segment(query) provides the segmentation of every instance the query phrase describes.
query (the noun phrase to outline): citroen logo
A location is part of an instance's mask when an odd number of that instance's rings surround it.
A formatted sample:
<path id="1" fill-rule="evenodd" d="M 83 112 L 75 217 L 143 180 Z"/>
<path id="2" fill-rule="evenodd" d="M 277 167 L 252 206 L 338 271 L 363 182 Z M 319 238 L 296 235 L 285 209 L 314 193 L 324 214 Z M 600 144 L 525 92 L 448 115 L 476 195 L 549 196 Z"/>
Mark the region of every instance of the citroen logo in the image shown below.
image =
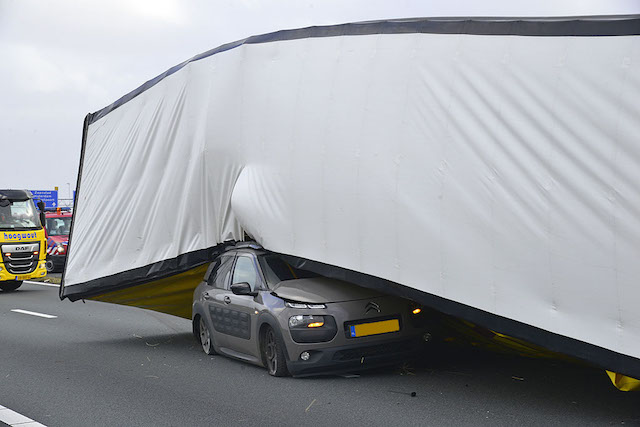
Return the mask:
<path id="1" fill-rule="evenodd" d="M 365 314 L 367 314 L 372 311 L 376 311 L 376 312 L 380 313 L 380 307 L 377 303 L 373 302 L 368 302 L 365 308 Z"/>

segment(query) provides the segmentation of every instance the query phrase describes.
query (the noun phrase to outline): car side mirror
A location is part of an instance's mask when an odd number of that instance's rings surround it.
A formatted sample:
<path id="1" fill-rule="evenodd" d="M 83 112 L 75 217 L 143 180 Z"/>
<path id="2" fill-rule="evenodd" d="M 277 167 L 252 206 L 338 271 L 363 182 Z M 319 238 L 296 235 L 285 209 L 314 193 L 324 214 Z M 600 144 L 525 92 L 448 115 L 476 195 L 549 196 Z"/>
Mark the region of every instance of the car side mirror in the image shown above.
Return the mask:
<path id="1" fill-rule="evenodd" d="M 40 200 L 37 202 L 37 206 L 40 212 L 39 213 L 39 218 L 42 226 L 45 230 L 45 234 L 46 233 L 45 220 L 46 220 L 45 215 L 45 206 L 44 201 Z"/>
<path id="2" fill-rule="evenodd" d="M 235 283 L 231 285 L 231 290 L 233 294 L 238 295 L 243 295 L 256 296 L 258 292 L 252 292 L 250 285 L 246 282 L 243 282 L 239 283 Z"/>

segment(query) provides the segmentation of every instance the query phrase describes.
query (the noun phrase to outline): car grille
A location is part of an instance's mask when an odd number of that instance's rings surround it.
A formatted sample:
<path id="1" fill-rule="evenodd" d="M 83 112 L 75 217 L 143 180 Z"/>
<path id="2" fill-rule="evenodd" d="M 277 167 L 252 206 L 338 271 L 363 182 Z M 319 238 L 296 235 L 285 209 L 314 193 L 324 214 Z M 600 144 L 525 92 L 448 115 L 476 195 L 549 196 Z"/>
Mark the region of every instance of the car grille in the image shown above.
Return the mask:
<path id="1" fill-rule="evenodd" d="M 38 255 L 34 255 L 33 251 L 11 252 L 9 257 L 3 249 L 2 257 L 4 264 L 8 272 L 12 274 L 27 274 L 32 272 L 36 269 L 38 262 Z"/>
<path id="2" fill-rule="evenodd" d="M 412 348 L 412 343 L 409 341 L 402 341 L 398 342 L 393 342 L 344 350 L 336 352 L 333 356 L 333 360 L 338 361 L 358 360 L 364 357 L 386 356 L 395 354 L 409 352 Z"/>

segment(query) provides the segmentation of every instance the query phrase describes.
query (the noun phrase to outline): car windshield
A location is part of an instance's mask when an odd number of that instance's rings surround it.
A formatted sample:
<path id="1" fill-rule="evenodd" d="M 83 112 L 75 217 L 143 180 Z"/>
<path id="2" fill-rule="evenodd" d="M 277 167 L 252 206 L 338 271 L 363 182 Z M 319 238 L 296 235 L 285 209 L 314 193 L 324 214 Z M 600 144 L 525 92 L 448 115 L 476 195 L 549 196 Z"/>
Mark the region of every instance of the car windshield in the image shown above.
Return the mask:
<path id="1" fill-rule="evenodd" d="M 6 206 L 0 206 L 0 229 L 23 230 L 40 228 L 41 225 L 38 213 L 32 200 L 26 200 L 24 201 L 15 201 L 11 202 Z"/>
<path id="2" fill-rule="evenodd" d="M 71 217 L 63 217 L 59 218 L 46 218 L 46 226 L 48 235 L 53 236 L 62 236 L 69 235 L 69 233 L 71 222 Z"/>
<path id="3" fill-rule="evenodd" d="M 305 278 L 319 277 L 319 275 L 309 271 L 295 268 L 290 265 L 277 256 L 270 253 L 269 255 L 259 256 L 258 259 L 266 280 L 269 287 L 271 287 L 282 281 Z"/>

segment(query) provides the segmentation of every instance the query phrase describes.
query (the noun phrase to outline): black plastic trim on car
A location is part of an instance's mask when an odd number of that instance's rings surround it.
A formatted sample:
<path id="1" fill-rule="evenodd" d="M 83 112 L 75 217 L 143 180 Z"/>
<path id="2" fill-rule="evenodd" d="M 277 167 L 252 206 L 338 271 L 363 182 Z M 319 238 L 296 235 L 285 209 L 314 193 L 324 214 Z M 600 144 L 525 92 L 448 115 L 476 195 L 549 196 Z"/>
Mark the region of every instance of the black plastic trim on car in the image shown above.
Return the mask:
<path id="1" fill-rule="evenodd" d="M 280 343 L 285 346 L 283 349 L 285 356 L 285 361 L 288 368 L 291 361 L 288 351 L 287 351 L 282 331 L 278 321 L 272 314 L 265 312 L 259 314 L 256 321 L 258 326 L 257 330 L 258 332 L 258 339 L 261 340 L 262 338 L 260 333 L 264 325 L 269 325 L 274 331 L 278 338 Z"/>
<path id="2" fill-rule="evenodd" d="M 415 346 L 413 340 L 401 340 L 403 341 L 387 342 L 336 351 L 332 356 L 332 360 L 338 361 L 361 360 L 365 358 L 381 356 L 388 356 L 400 353 L 406 353 L 412 351 Z"/>
<path id="3" fill-rule="evenodd" d="M 327 375 L 350 371 L 358 371 L 400 363 L 403 357 L 412 357 L 420 347 L 420 341 L 416 339 L 393 339 L 384 343 L 366 344 L 355 341 L 351 342 L 347 345 L 326 347 L 321 349 L 310 350 L 310 359 L 306 361 L 299 359 L 289 362 L 288 366 L 290 373 L 295 377 L 300 377 L 316 375 Z"/>

